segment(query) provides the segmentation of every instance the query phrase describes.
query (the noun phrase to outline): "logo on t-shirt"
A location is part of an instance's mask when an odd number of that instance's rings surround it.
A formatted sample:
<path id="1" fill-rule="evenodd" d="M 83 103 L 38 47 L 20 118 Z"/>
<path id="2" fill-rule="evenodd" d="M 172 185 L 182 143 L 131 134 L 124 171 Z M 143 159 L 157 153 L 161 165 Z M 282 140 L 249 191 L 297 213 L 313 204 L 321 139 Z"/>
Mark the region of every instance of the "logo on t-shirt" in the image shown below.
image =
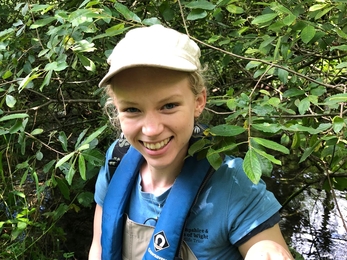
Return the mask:
<path id="1" fill-rule="evenodd" d="M 156 251 L 159 251 L 169 247 L 170 246 L 168 242 L 165 234 L 164 231 L 161 231 L 156 234 L 155 234 L 153 238 L 154 240 L 154 246 Z"/>

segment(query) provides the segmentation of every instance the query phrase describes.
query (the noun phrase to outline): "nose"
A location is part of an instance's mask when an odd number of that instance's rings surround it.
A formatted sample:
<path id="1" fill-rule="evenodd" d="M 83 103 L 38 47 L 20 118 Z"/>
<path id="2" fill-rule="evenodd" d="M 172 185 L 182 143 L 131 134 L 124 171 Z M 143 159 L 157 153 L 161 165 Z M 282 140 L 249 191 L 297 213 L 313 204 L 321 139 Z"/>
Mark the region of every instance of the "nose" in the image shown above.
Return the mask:
<path id="1" fill-rule="evenodd" d="M 163 123 L 161 119 L 160 115 L 159 115 L 155 113 L 149 113 L 145 115 L 143 122 L 142 129 L 142 133 L 147 136 L 156 136 L 160 134 L 163 130 L 164 128 Z"/>

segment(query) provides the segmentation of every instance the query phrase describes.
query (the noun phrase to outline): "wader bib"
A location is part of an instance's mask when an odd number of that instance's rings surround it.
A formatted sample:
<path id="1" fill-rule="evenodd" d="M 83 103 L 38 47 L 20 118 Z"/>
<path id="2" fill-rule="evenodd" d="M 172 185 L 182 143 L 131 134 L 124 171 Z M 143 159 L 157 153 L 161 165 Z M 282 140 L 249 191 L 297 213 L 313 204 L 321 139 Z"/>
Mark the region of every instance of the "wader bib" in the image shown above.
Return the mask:
<path id="1" fill-rule="evenodd" d="M 188 157 L 185 162 L 181 172 L 176 179 L 172 187 L 158 221 L 149 241 L 149 244 L 142 259 L 145 260 L 165 259 L 172 260 L 178 255 L 186 219 L 200 188 L 204 182 L 206 176 L 211 176 L 210 165 L 206 158 L 199 160 L 194 157 Z M 122 260 L 122 255 L 125 216 L 125 209 L 128 203 L 133 186 L 135 183 L 140 167 L 144 160 L 141 154 L 131 146 L 122 159 L 109 185 L 103 206 L 101 243 L 102 247 L 102 260 Z"/>
<path id="2" fill-rule="evenodd" d="M 154 227 L 141 224 L 134 222 L 127 217 L 124 229 L 123 239 L 122 256 L 123 260 L 141 260 L 147 250 L 148 244 L 152 236 L 154 229 Z M 182 245 L 181 245 L 179 254 L 182 259 L 187 260 L 198 260 L 187 244 L 183 241 Z"/>

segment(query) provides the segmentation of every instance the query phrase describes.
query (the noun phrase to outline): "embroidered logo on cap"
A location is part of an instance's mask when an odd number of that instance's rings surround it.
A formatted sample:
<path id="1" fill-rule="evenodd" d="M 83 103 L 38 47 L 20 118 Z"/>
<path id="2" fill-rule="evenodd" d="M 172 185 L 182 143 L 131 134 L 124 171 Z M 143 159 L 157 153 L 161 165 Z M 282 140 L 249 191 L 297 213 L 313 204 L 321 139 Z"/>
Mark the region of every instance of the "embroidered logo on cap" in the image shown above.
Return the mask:
<path id="1" fill-rule="evenodd" d="M 155 234 L 153 238 L 154 240 L 154 246 L 156 251 L 159 251 L 168 248 L 170 246 L 168 242 L 165 234 L 164 231 L 161 231 L 156 234 Z"/>

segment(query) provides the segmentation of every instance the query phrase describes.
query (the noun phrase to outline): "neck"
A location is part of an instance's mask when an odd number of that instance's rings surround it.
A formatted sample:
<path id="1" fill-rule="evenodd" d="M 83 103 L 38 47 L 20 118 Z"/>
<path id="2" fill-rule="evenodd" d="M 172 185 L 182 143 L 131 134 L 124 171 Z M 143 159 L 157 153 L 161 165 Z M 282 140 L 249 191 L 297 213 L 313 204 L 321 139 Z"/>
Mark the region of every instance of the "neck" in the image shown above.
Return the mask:
<path id="1" fill-rule="evenodd" d="M 173 184 L 176 178 L 179 174 L 181 170 L 182 166 L 176 168 L 171 170 L 172 171 L 165 171 L 165 169 L 162 170 L 151 167 L 145 162 L 142 166 L 140 172 L 142 180 L 141 185 L 144 192 L 152 193 L 156 196 L 160 195 L 170 188 Z"/>

